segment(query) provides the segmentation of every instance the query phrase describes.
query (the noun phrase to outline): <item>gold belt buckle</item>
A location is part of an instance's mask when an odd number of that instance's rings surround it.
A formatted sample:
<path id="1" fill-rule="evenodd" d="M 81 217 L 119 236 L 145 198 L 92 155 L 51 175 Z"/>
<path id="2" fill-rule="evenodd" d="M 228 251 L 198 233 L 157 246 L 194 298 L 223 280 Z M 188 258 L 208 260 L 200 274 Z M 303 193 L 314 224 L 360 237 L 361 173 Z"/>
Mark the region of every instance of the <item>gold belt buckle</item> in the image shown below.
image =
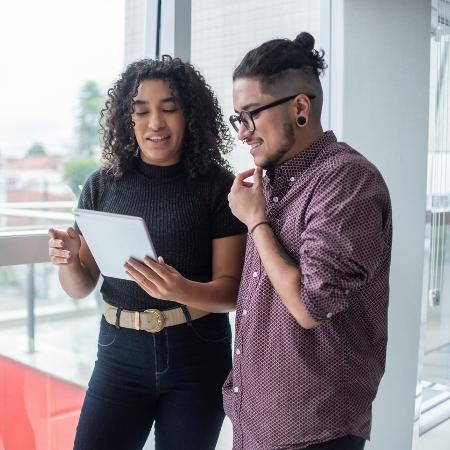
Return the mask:
<path id="1" fill-rule="evenodd" d="M 145 321 L 147 322 L 147 326 L 145 327 L 141 325 L 141 329 L 143 329 L 151 333 L 156 333 L 164 329 L 165 325 L 165 318 L 162 311 L 155 309 L 149 309 L 145 310 L 141 317 L 141 321 L 145 316 Z"/>

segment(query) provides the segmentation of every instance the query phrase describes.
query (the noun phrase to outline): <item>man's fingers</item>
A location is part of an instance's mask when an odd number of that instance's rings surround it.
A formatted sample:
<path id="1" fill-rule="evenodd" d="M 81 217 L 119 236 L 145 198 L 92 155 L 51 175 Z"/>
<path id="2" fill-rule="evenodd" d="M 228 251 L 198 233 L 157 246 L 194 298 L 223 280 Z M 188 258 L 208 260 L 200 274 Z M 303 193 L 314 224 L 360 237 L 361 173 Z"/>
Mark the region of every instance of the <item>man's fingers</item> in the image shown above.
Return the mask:
<path id="1" fill-rule="evenodd" d="M 237 176 L 236 176 L 231 187 L 230 192 L 232 192 L 241 184 L 241 180 L 239 180 Z"/>
<path id="2" fill-rule="evenodd" d="M 238 181 L 241 183 L 247 178 L 254 174 L 255 168 L 251 168 L 253 169 L 249 169 L 239 174 L 235 177 L 240 180 Z"/>
<path id="3" fill-rule="evenodd" d="M 258 166 L 254 169 L 253 178 L 255 187 L 259 188 L 262 184 L 262 168 Z"/>
<path id="4" fill-rule="evenodd" d="M 236 176 L 231 188 L 230 192 L 236 190 L 236 188 L 243 186 L 248 187 L 250 187 L 254 184 L 243 180 L 249 177 L 253 174 L 255 169 L 250 169 L 241 173 L 240 173 Z"/>

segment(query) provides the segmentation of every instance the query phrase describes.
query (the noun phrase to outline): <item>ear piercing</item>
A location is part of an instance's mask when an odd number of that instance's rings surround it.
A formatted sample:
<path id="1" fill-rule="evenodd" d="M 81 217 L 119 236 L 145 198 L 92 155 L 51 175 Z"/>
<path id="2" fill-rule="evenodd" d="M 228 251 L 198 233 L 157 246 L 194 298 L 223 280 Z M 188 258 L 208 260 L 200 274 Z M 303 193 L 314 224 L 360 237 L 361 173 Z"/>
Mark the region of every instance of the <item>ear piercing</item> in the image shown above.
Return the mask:
<path id="1" fill-rule="evenodd" d="M 297 124 L 300 126 L 304 126 L 306 123 L 306 118 L 303 116 L 299 116 L 296 120 Z"/>

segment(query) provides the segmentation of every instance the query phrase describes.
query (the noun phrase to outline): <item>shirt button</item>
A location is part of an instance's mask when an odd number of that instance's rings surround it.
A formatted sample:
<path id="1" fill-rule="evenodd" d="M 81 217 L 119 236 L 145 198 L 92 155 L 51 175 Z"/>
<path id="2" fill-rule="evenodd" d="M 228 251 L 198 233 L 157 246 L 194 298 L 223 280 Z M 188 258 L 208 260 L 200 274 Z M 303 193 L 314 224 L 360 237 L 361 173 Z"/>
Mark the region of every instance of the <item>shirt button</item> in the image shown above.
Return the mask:
<path id="1" fill-rule="evenodd" d="M 334 315 L 330 312 L 328 314 L 327 312 L 326 318 L 329 319 Z"/>
<path id="2" fill-rule="evenodd" d="M 245 309 L 244 309 L 242 313 L 245 317 L 246 316 L 248 311 Z"/>
<path id="3" fill-rule="evenodd" d="M 240 349 L 238 348 L 237 347 L 235 351 L 236 355 L 240 355 L 241 353 Z"/>
<path id="4" fill-rule="evenodd" d="M 239 389 L 236 385 L 233 389 L 234 392 L 237 393 L 239 392 Z"/>
<path id="5" fill-rule="evenodd" d="M 273 202 L 277 203 L 279 200 L 279 198 L 275 196 L 274 198 L 273 196 Z"/>
<path id="6" fill-rule="evenodd" d="M 258 275 L 259 274 L 255 271 L 256 272 L 252 272 L 254 273 L 252 274 L 255 279 Z"/>
<path id="7" fill-rule="evenodd" d="M 350 291 L 347 289 L 345 291 L 346 296 L 347 295 L 348 295 Z"/>
<path id="8" fill-rule="evenodd" d="M 295 180 L 295 178 L 294 177 L 290 177 L 289 181 L 292 182 L 296 181 Z"/>

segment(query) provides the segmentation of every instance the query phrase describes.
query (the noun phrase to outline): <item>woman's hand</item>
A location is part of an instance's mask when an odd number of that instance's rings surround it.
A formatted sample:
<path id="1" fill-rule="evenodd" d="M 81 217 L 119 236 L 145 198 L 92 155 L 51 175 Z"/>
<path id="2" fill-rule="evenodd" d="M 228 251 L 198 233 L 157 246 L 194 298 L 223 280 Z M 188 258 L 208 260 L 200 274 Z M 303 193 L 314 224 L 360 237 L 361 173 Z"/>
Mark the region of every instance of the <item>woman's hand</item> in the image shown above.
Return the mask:
<path id="1" fill-rule="evenodd" d="M 73 227 L 69 227 L 66 231 L 50 228 L 48 231 L 50 238 L 48 242 L 49 248 L 49 254 L 51 262 L 56 265 L 67 265 L 72 263 L 79 254 L 81 245 L 81 241 L 80 237 Z"/>
<path id="2" fill-rule="evenodd" d="M 186 291 L 188 280 L 181 275 L 176 269 L 165 263 L 162 257 L 158 257 L 158 261 L 154 261 L 148 257 L 144 257 L 144 264 L 131 258 L 125 265 L 125 271 L 139 286 L 151 296 L 158 299 L 175 301 L 183 303 L 182 299 Z"/>

